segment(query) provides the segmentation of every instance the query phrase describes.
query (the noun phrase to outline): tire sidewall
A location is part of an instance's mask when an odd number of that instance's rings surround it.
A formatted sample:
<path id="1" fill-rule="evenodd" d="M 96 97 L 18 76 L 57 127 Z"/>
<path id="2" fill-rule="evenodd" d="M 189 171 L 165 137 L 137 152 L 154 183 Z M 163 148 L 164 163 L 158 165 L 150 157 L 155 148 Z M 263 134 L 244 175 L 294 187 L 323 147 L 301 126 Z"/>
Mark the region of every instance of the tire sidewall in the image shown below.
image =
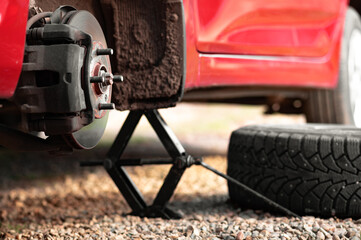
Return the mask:
<path id="1" fill-rule="evenodd" d="M 335 88 L 336 95 L 334 99 L 336 101 L 335 106 L 340 105 L 340 109 L 334 109 L 339 112 L 338 116 L 342 118 L 337 122 L 354 125 L 355 123 L 351 106 L 351 102 L 349 96 L 350 95 L 349 78 L 348 62 L 350 46 L 350 42 L 353 31 L 357 29 L 361 32 L 361 23 L 359 14 L 350 6 L 347 10 L 345 20 L 341 48 L 340 55 L 339 78 L 338 85 L 336 89 Z M 337 100 L 339 102 L 337 105 Z"/>

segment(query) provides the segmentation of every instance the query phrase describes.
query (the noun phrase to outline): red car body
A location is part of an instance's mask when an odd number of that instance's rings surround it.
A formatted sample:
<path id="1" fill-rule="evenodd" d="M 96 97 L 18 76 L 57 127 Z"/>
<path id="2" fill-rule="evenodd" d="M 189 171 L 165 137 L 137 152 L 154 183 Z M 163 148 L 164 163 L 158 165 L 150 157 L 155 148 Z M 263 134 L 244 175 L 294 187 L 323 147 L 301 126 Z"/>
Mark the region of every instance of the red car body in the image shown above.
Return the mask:
<path id="1" fill-rule="evenodd" d="M 293 0 L 277 0 L 273 1 L 257 0 L 184 0 L 184 5 L 186 24 L 187 62 L 186 89 L 201 88 L 215 86 L 273 86 L 319 88 L 334 88 L 337 84 L 340 48 L 344 18 L 348 4 L 348 0 L 321 0 L 316 1 L 310 0 L 299 1 Z M 2 0 L 0 4 L 0 51 L 3 56 L 0 60 L 0 98 L 10 98 L 15 90 L 21 70 L 25 41 L 25 29 L 28 11 L 28 1 L 20 0 Z"/>
<path id="2" fill-rule="evenodd" d="M 18 81 L 22 67 L 25 43 L 26 25 L 28 13 L 28 1 L 18 0 L 6 0 L 4 1 L 0 1 L 0 50 L 1 54 L 0 63 L 0 98 L 9 98 L 14 94 Z"/>
<path id="3" fill-rule="evenodd" d="M 293 0 L 289 1 L 278 0 L 274 1 L 254 0 L 184 0 L 186 19 L 187 47 L 187 73 L 186 88 L 205 87 L 212 85 L 222 86 L 229 85 L 242 85 L 320 87 L 333 88 L 337 83 L 340 47 L 344 18 L 348 3 L 347 0 L 335 0 L 331 3 L 327 0 L 311 1 L 313 0 L 297 1 Z"/>

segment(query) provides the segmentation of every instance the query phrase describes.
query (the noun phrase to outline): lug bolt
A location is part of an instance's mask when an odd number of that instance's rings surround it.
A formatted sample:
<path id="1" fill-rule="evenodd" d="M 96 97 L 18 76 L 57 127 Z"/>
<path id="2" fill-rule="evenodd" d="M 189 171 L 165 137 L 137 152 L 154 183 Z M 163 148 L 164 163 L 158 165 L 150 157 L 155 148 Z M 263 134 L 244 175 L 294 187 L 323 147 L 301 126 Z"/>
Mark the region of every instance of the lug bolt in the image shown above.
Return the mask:
<path id="1" fill-rule="evenodd" d="M 113 103 L 100 103 L 98 108 L 100 109 L 98 110 L 111 110 L 115 109 L 115 104 Z"/>
<path id="2" fill-rule="evenodd" d="M 96 52 L 97 55 L 113 55 L 113 49 L 109 48 L 105 49 L 97 49 Z"/>
<path id="3" fill-rule="evenodd" d="M 113 77 L 113 81 L 116 82 L 123 82 L 124 79 L 122 75 L 114 75 Z"/>
<path id="4" fill-rule="evenodd" d="M 102 76 L 94 76 L 90 77 L 90 83 L 103 83 L 105 82 L 105 78 L 102 74 Z"/>

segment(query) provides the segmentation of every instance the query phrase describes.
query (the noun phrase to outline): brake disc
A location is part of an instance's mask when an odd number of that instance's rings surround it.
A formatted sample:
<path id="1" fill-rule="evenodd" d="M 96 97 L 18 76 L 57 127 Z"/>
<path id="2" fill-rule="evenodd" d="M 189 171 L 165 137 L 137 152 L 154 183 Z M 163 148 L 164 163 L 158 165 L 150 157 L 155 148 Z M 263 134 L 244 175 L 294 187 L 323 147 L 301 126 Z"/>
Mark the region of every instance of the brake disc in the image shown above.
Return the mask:
<path id="1" fill-rule="evenodd" d="M 101 109 L 100 105 L 106 103 L 110 103 L 111 98 L 112 78 L 110 78 L 111 74 L 111 68 L 109 56 L 105 54 L 99 54 L 99 49 L 107 49 L 107 46 L 104 34 L 100 25 L 94 16 L 90 13 L 86 11 L 72 11 L 65 16 L 62 23 L 70 25 L 77 28 L 86 33 L 92 36 L 93 44 L 92 54 L 92 59 L 90 63 L 90 77 L 95 76 L 103 77 L 107 80 L 102 83 L 92 83 L 91 86 L 92 90 L 90 94 L 93 102 L 95 118 L 92 123 L 73 133 L 64 135 L 64 137 L 71 146 L 78 149 L 90 149 L 97 145 L 104 133 L 108 118 L 108 111 Z M 82 81 L 82 86 L 84 87 L 84 83 Z"/>

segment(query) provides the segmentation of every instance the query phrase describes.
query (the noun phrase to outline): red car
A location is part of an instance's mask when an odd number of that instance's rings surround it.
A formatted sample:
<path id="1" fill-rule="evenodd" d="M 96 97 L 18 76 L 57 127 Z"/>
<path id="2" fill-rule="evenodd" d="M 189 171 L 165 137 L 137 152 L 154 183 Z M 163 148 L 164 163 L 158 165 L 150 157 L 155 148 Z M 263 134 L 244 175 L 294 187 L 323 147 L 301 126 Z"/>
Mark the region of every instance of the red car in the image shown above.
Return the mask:
<path id="1" fill-rule="evenodd" d="M 89 0 L 77 1 L 63 0 L 47 1 L 1 0 L 0 5 L 0 72 L 1 124 L 25 132 L 43 132 L 56 141 L 64 141 L 73 148 L 90 148 L 96 145 L 103 133 L 107 118 L 106 111 L 115 107 L 120 110 L 137 110 L 172 106 L 179 100 L 185 87 L 184 101 L 204 101 L 267 104 L 270 112 L 304 112 L 310 122 L 361 124 L 361 26 L 360 21 L 361 3 L 356 0 L 302 0 L 277 0 L 273 1 L 257 0 L 203 0 L 141 1 Z"/>
<path id="2" fill-rule="evenodd" d="M 199 159 L 189 156 L 155 109 L 174 106 L 180 100 L 267 104 L 270 111 L 305 113 L 309 122 L 361 124 L 361 24 L 360 20 L 361 2 L 357 0 L 271 0 L 81 0 L 77 1 L 69 0 L 1 0 L 0 5 L 0 116 L 0 145 L 20 150 L 44 150 L 57 153 L 94 147 L 103 135 L 108 116 L 108 109 L 131 110 L 105 159 L 98 163 L 91 162 L 86 165 L 102 164 L 118 187 L 135 214 L 142 216 L 173 218 L 180 216 L 166 206 L 186 168 L 196 163 L 224 177 Z M 271 206 L 283 205 L 276 208 L 294 216 L 287 208 L 297 213 L 360 218 L 360 194 L 361 144 L 359 131 L 351 127 L 314 125 L 282 127 L 277 126 L 251 126 L 234 131 L 229 144 L 228 159 L 228 179 L 230 198 L 237 202 L 263 207 L 265 199 Z M 167 159 L 121 159 L 122 154 L 142 114 L 146 116 L 171 158 Z M 173 164 L 152 205 L 148 206 L 123 167 L 145 164 Z M 270 199 L 266 199 L 244 186 L 242 182 Z M 47 137 L 33 136 L 42 131 Z"/>

